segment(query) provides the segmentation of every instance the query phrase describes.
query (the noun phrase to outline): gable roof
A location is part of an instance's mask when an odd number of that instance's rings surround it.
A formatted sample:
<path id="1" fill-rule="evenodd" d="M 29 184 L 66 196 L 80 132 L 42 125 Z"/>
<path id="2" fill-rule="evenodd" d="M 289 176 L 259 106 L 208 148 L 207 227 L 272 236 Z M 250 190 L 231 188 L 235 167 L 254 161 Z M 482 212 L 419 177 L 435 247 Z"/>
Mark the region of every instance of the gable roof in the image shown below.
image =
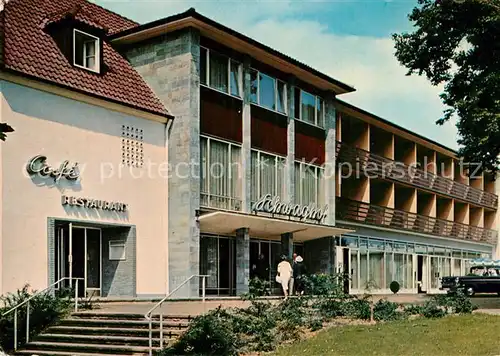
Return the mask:
<path id="1" fill-rule="evenodd" d="M 95 73 L 73 66 L 58 46 L 53 37 L 45 31 L 47 25 L 70 17 L 79 22 L 111 34 L 135 27 L 137 23 L 85 0 L 11 0 L 5 6 L 0 15 L 3 47 L 0 51 L 2 69 L 34 79 L 53 84 L 96 97 L 166 117 L 172 117 L 161 101 L 134 68 L 104 38 L 102 54 L 104 63 L 107 68 L 102 74 Z"/>

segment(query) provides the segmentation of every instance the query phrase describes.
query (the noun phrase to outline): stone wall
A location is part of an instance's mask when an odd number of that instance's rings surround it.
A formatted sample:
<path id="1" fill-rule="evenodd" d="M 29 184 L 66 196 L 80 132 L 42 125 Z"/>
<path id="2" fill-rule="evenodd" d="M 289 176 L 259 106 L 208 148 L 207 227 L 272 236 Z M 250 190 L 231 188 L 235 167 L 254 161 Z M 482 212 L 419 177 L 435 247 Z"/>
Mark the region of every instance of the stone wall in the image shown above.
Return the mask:
<path id="1" fill-rule="evenodd" d="M 200 194 L 199 165 L 200 159 L 199 130 L 199 33 L 194 29 L 187 29 L 168 34 L 136 45 L 125 53 L 132 65 L 148 83 L 174 116 L 173 124 L 169 127 L 168 144 L 168 161 L 172 170 L 168 178 L 169 200 L 168 263 L 169 277 L 169 290 L 171 291 L 192 275 L 199 274 L 199 258 L 200 236 L 195 214 L 200 205 Z M 198 297 L 199 282 L 197 278 L 176 293 L 176 297 Z"/>

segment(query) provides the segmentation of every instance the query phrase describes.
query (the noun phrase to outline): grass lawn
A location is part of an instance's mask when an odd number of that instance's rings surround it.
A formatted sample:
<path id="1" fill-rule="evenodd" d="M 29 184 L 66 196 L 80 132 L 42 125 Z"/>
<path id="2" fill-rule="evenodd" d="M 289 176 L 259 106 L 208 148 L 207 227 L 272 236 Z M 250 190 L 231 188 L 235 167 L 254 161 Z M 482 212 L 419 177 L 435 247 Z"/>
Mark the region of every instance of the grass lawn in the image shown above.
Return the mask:
<path id="1" fill-rule="evenodd" d="M 350 356 L 367 355 L 386 355 L 390 356 L 415 355 L 435 356 L 440 355 L 469 355 L 474 356 L 493 355 L 500 355 L 500 316 L 473 314 L 474 315 L 452 316 L 441 319 L 419 319 L 402 321 L 373 325 L 334 327 L 324 331 L 309 339 L 280 348 L 274 355 L 279 356 L 307 356 L 346 355 Z"/>

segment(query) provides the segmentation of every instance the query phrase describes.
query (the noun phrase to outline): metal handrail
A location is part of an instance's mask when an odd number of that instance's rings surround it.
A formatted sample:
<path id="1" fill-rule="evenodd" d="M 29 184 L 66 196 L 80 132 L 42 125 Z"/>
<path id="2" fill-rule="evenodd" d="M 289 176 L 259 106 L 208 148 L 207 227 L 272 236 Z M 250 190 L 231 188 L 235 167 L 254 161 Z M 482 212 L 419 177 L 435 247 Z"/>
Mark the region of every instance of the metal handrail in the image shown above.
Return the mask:
<path id="1" fill-rule="evenodd" d="M 153 349 L 152 342 L 152 315 L 155 310 L 162 306 L 162 304 L 176 292 L 194 278 L 202 278 L 202 302 L 205 302 L 206 279 L 210 275 L 192 275 L 183 282 L 156 304 L 145 314 L 145 318 L 149 321 L 149 355 L 152 356 Z M 163 339 L 163 312 L 160 312 L 160 347 L 163 347 L 164 340 Z"/>
<path id="2" fill-rule="evenodd" d="M 27 299 L 2 314 L 2 316 L 5 316 L 13 312 L 14 312 L 14 350 L 17 350 L 17 317 L 19 308 L 25 305 L 27 306 L 26 319 L 26 343 L 30 342 L 29 341 L 30 327 L 30 301 L 36 297 L 50 290 L 55 286 L 61 283 L 62 281 L 67 280 L 73 281 L 84 280 L 84 278 L 70 277 L 63 277 L 49 286 L 42 290 L 37 292 Z M 77 312 L 78 310 L 78 283 L 75 283 L 75 302 L 74 311 Z"/>

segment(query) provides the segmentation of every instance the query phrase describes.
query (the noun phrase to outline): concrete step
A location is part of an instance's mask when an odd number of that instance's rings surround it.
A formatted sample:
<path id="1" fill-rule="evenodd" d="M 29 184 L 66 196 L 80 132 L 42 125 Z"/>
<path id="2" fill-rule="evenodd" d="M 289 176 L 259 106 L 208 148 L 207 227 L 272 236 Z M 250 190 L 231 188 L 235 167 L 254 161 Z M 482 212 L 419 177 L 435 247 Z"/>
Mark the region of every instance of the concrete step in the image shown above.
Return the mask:
<path id="1" fill-rule="evenodd" d="M 50 351 L 38 350 L 28 349 L 24 349 L 16 352 L 15 355 L 30 355 L 28 356 L 37 355 L 44 355 L 67 356 L 94 356 L 99 354 L 97 353 L 85 353 L 79 352 L 57 351 Z M 113 354 L 109 353 L 105 355 L 108 356 L 129 356 L 129 354 Z"/>
<path id="2" fill-rule="evenodd" d="M 116 345 L 139 346 L 149 346 L 149 337 L 127 336 L 94 335 L 60 334 L 44 333 L 35 338 L 36 341 L 51 342 L 64 343 L 68 342 L 82 344 L 107 344 Z M 159 346 L 160 342 L 159 338 L 152 337 L 152 342 L 153 346 Z M 171 339 L 168 334 L 164 334 L 164 339 Z"/>
<path id="3" fill-rule="evenodd" d="M 120 336 L 149 336 L 149 328 L 135 328 L 115 327 L 83 326 L 64 326 L 60 325 L 49 327 L 46 331 L 47 333 L 58 334 L 73 335 L 77 334 L 82 335 L 90 335 L 95 334 L 99 335 Z M 168 335 L 179 336 L 185 329 L 170 329 L 164 327 L 164 335 Z M 159 328 L 152 330 L 153 337 L 159 336 L 160 332 Z"/>
<path id="4" fill-rule="evenodd" d="M 72 318 L 95 319 L 100 319 L 104 320 L 111 319 L 116 319 L 139 320 L 146 320 L 144 314 L 128 313 L 110 313 L 88 312 L 77 312 L 72 314 Z M 163 315 L 163 321 L 167 320 L 172 321 L 172 320 L 179 321 L 186 321 L 188 322 L 194 318 L 194 316 L 186 315 L 179 315 L 169 314 L 167 315 Z M 152 314 L 152 320 L 159 320 L 160 316 L 159 314 Z"/>
<path id="5" fill-rule="evenodd" d="M 149 328 L 149 321 L 144 319 L 142 320 L 113 319 L 107 319 L 75 318 L 71 317 L 63 320 L 59 325 L 81 325 L 108 326 L 112 327 L 117 325 L 122 326 L 132 326 L 135 328 Z M 163 320 L 163 328 L 169 328 L 186 329 L 190 322 L 185 321 L 175 321 Z M 159 320 L 153 320 L 152 323 L 153 328 L 159 328 L 160 324 Z"/>
<path id="6" fill-rule="evenodd" d="M 38 350 L 48 351 L 69 352 L 73 355 L 76 353 L 101 354 L 107 355 L 110 354 L 133 355 L 140 354 L 147 354 L 149 351 L 149 347 L 145 346 L 112 345 L 106 344 L 86 344 L 74 343 L 56 342 L 34 341 L 26 345 L 26 349 L 35 350 L 34 354 L 38 354 Z M 159 350 L 159 347 L 153 347 L 154 350 Z"/>

